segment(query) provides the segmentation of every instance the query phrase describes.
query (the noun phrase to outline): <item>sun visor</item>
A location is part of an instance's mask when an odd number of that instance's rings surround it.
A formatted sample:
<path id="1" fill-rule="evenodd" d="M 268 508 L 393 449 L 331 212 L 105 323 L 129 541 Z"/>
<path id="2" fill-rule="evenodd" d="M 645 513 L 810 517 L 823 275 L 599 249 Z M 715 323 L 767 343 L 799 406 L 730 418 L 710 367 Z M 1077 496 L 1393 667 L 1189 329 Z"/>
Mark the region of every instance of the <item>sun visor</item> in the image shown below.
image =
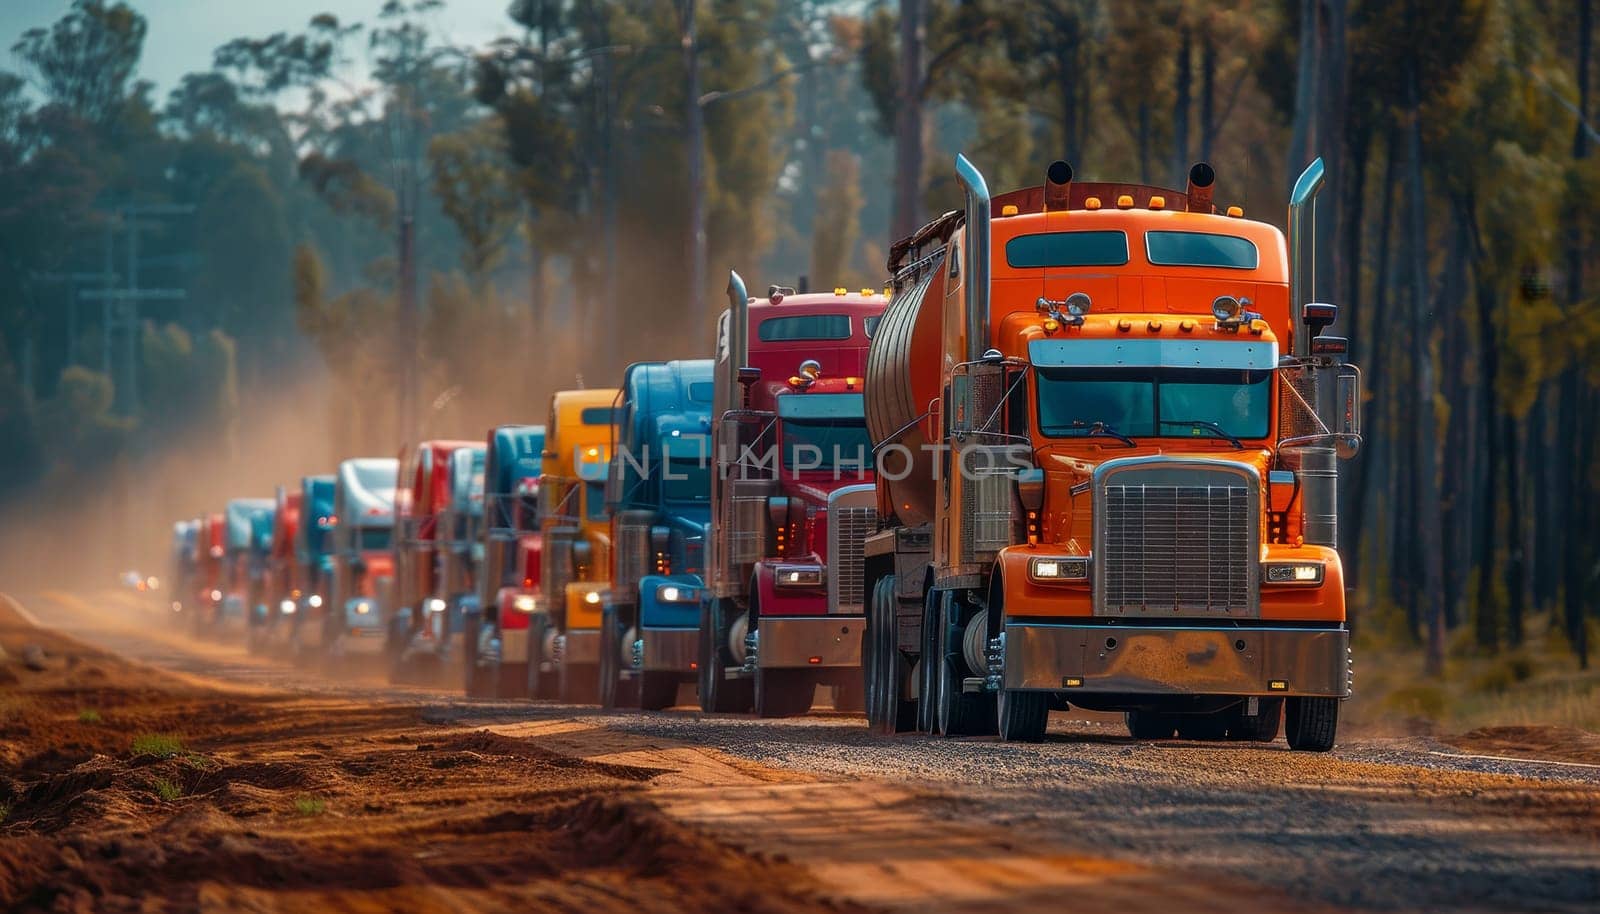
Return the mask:
<path id="1" fill-rule="evenodd" d="M 1034 340 L 1029 342 L 1029 359 L 1034 366 L 1046 368 L 1195 368 L 1245 370 L 1260 370 L 1276 368 L 1278 360 L 1278 347 L 1275 341 L 1256 339 L 1248 340 L 1104 339 L 1069 338 Z"/>

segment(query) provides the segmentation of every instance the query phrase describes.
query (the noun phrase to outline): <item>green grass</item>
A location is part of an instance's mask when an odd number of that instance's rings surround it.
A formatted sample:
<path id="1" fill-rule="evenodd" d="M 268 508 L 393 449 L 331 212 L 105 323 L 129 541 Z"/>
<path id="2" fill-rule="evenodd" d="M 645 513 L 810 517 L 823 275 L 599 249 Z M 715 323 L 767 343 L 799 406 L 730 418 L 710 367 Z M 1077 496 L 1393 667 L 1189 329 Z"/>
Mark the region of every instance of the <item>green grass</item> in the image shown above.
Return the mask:
<path id="1" fill-rule="evenodd" d="M 1588 671 L 1579 670 L 1574 655 L 1549 612 L 1529 616 L 1524 645 L 1490 655 L 1473 644 L 1470 631 L 1453 633 L 1448 645 L 1442 677 L 1426 676 L 1422 648 L 1401 646 L 1369 628 L 1364 637 L 1359 634 L 1355 650 L 1355 693 L 1345 712 L 1351 725 L 1380 732 L 1435 727 L 1445 732 L 1460 732 L 1486 726 L 1560 726 L 1600 732 L 1600 657 L 1594 658 Z"/>
<path id="2" fill-rule="evenodd" d="M 102 718 L 100 714 L 97 710 L 90 708 L 82 709 L 78 712 L 77 718 L 80 723 L 91 725 L 96 725 L 102 723 Z"/>
<path id="3" fill-rule="evenodd" d="M 295 798 L 295 810 L 298 815 L 309 817 L 322 814 L 326 808 L 325 802 L 321 799 L 314 796 L 303 794 Z"/>
<path id="4" fill-rule="evenodd" d="M 0 802 L 0 823 L 3 823 L 8 820 L 12 809 L 11 803 Z"/>
<path id="5" fill-rule="evenodd" d="M 169 802 L 175 801 L 184 794 L 181 786 L 167 779 L 158 777 L 152 780 L 152 786 L 158 796 L 163 800 Z"/>
<path id="6" fill-rule="evenodd" d="M 210 769 L 216 767 L 217 763 L 213 760 L 199 752 L 190 751 L 182 753 L 182 760 L 185 765 L 194 770 L 205 771 Z"/>
<path id="7" fill-rule="evenodd" d="M 183 744 L 178 736 L 170 734 L 144 733 L 134 738 L 132 745 L 132 753 L 136 756 L 150 756 L 162 759 L 173 758 L 183 752 Z"/>

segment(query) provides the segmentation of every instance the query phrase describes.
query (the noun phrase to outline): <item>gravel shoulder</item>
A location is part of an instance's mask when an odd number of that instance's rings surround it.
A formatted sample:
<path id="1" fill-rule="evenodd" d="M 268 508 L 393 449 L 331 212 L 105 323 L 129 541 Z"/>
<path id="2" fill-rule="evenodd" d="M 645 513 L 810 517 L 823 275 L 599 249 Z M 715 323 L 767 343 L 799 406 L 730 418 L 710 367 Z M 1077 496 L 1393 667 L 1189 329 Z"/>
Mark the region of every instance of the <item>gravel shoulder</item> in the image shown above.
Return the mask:
<path id="1" fill-rule="evenodd" d="M 1114 723 L 1057 716 L 1043 745 L 872 737 L 856 716 L 822 715 L 777 722 L 676 711 L 662 714 L 609 713 L 544 704 L 470 701 L 442 692 L 321 679 L 223 647 L 167 638 L 147 625 L 107 624 L 82 597 L 30 600 L 46 622 L 129 656 L 222 688 L 251 688 L 358 708 L 409 707 L 423 721 L 460 733 L 480 732 L 588 764 L 654 772 L 629 786 L 663 821 L 758 864 L 787 867 L 795 881 L 760 883 L 760 895 L 812 904 L 924 910 L 1056 910 L 1069 898 L 1088 909 L 1275 910 L 1590 910 L 1600 893 L 1600 768 L 1589 768 L 1587 734 L 1481 733 L 1446 739 L 1349 739 L 1330 755 L 1291 754 L 1285 747 L 1181 742 L 1136 744 Z"/>

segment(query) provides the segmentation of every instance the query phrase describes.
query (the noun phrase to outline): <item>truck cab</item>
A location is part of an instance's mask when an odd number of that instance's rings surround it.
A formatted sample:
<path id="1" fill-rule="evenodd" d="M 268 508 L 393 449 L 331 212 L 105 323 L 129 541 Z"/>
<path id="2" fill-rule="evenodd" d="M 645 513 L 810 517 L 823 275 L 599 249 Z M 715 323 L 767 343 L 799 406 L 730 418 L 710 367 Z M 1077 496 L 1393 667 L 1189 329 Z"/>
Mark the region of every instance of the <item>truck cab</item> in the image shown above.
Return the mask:
<path id="1" fill-rule="evenodd" d="M 186 610 L 192 612 L 195 605 L 195 587 L 198 568 L 196 550 L 201 524 L 199 518 L 176 522 L 173 527 L 168 575 L 169 589 L 172 595 L 168 605 L 175 615 L 182 615 Z"/>
<path id="2" fill-rule="evenodd" d="M 301 521 L 302 494 L 297 485 L 293 490 L 282 486 L 276 490 L 271 552 L 268 559 L 267 582 L 264 597 L 265 610 L 262 624 L 252 632 L 252 649 L 286 651 L 303 587 L 294 551 Z"/>
<path id="3" fill-rule="evenodd" d="M 225 568 L 226 546 L 226 516 L 220 513 L 208 513 L 200 517 L 193 552 L 195 569 L 193 581 L 188 591 L 193 602 L 189 609 L 191 633 L 198 635 L 210 631 L 217 623 L 220 617 L 226 579 Z"/>
<path id="4" fill-rule="evenodd" d="M 443 547 L 449 542 L 448 530 L 441 530 L 441 521 L 451 502 L 450 478 L 452 455 L 459 450 L 481 447 L 474 442 L 459 440 L 429 440 L 403 450 L 399 458 L 400 484 L 396 491 L 395 514 L 396 599 L 393 607 L 385 606 L 392 681 L 436 680 L 448 646 L 450 604 L 445 589 Z"/>
<path id="5" fill-rule="evenodd" d="M 991 198 L 980 172 L 962 157 L 956 170 L 969 202 L 893 246 L 890 263 L 897 291 L 868 360 L 867 422 L 881 461 L 876 503 L 884 528 L 866 544 L 864 584 L 871 595 L 864 679 L 874 727 L 1040 740 L 1051 706 L 1124 712 L 1134 737 L 1272 739 L 1285 720 L 1292 749 L 1330 748 L 1340 700 L 1349 694 L 1349 641 L 1333 511 L 1336 459 L 1359 445 L 1356 369 L 1343 363 L 1344 339 L 1322 335 L 1336 309 L 1307 300 L 1309 246 L 1303 218 L 1321 171 L 1303 180 L 1291 212 L 1291 240 L 1302 243 L 1294 270 L 1280 230 L 1212 204 L 1213 169 L 1196 164 L 1185 191 L 1129 184 L 1074 182 L 1066 162 L 1050 166 L 1045 184 Z"/>
<path id="6" fill-rule="evenodd" d="M 496 697 L 524 697 L 527 693 L 528 634 L 532 616 L 540 611 L 538 486 L 545 443 L 545 427 L 538 425 L 503 425 L 490 431 L 486 445 L 482 531 L 481 536 L 482 563 L 478 575 L 478 615 L 468 615 L 465 639 L 467 694 Z"/>
<path id="7" fill-rule="evenodd" d="M 334 534 L 338 521 L 335 506 L 337 477 L 333 475 L 303 476 L 299 484 L 301 517 L 296 532 L 293 549 L 298 593 L 293 595 L 296 605 L 289 631 L 289 649 L 292 656 L 299 658 L 317 655 L 321 651 L 325 617 L 330 608 L 334 573 Z"/>
<path id="8" fill-rule="evenodd" d="M 551 399 L 539 485 L 540 513 L 540 582 L 543 598 L 541 611 L 532 617 L 533 628 L 528 637 L 529 693 L 537 697 L 558 697 L 564 701 L 586 703 L 598 700 L 600 629 L 611 554 L 610 521 L 605 499 L 605 484 L 616 415 L 617 389 L 558 391 Z"/>
<path id="9" fill-rule="evenodd" d="M 703 360 L 634 363 L 624 373 L 607 485 L 607 498 L 611 515 L 612 564 L 600 649 L 601 706 L 661 709 L 675 704 L 680 685 L 696 680 L 700 592 L 704 584 L 704 542 L 709 520 L 710 475 L 713 465 L 710 441 L 714 362 Z"/>
<path id="10" fill-rule="evenodd" d="M 887 301 L 873 290 L 804 294 L 773 286 L 764 299 L 750 298 L 737 272 L 730 275 L 729 308 L 719 325 L 713 450 L 718 464 L 711 483 L 711 516 L 716 520 L 708 551 L 709 580 L 702 603 L 699 689 L 705 711 L 754 711 L 761 716 L 790 716 L 808 711 L 818 685 L 833 686 L 836 709 L 860 707 L 861 596 L 829 570 L 859 565 L 861 543 L 872 523 L 874 459 L 864 428 L 863 400 L 866 351 Z"/>
<path id="11" fill-rule="evenodd" d="M 331 594 L 323 616 L 323 653 L 332 660 L 354 654 L 376 656 L 382 653 L 386 636 L 383 607 L 392 600 L 395 583 L 394 540 L 396 488 L 399 462 L 393 458 L 351 458 L 340 463 L 335 483 L 332 522 L 329 527 L 333 571 Z"/>
<path id="12" fill-rule="evenodd" d="M 266 623 L 266 597 L 276 500 L 267 498 L 241 498 L 231 500 L 226 507 L 226 536 L 225 551 L 226 585 L 223 589 L 219 620 L 223 632 L 239 631 L 253 645 L 258 631 Z"/>

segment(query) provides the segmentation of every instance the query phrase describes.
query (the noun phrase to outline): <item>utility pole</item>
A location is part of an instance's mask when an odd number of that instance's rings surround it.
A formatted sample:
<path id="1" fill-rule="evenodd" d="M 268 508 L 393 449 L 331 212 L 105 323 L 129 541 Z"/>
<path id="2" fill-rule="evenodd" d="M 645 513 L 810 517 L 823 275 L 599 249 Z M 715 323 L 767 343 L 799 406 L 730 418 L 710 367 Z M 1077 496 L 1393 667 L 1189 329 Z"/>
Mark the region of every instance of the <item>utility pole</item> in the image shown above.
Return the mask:
<path id="1" fill-rule="evenodd" d="M 127 234 L 126 288 L 114 288 L 112 223 L 108 222 L 105 244 L 105 268 L 99 276 L 107 284 L 101 289 L 80 290 L 78 298 L 102 301 L 102 371 L 115 380 L 115 391 L 124 415 L 135 418 L 139 415 L 138 370 L 141 324 L 139 303 L 146 301 L 177 301 L 187 299 L 186 290 L 179 288 L 161 288 L 143 289 L 139 288 L 139 233 L 144 229 L 158 227 L 160 223 L 139 218 L 185 215 L 193 213 L 195 206 L 175 204 L 130 204 L 118 208 L 116 221 Z M 115 333 L 124 332 L 122 357 L 117 359 L 113 357 Z"/>
<path id="2" fill-rule="evenodd" d="M 689 300 L 697 331 L 709 328 L 708 302 L 706 294 L 707 247 L 703 177 L 704 139 L 704 113 L 701 100 L 696 20 L 696 0 L 680 0 L 680 15 L 685 73 L 685 140 L 689 189 L 688 259 L 689 263 L 688 290 Z"/>
<path id="3" fill-rule="evenodd" d="M 407 447 L 415 442 L 417 430 L 417 315 L 415 245 L 415 173 L 407 160 L 400 163 L 397 199 L 399 203 L 398 222 L 399 271 L 398 360 L 400 369 L 397 423 L 401 440 Z"/>

